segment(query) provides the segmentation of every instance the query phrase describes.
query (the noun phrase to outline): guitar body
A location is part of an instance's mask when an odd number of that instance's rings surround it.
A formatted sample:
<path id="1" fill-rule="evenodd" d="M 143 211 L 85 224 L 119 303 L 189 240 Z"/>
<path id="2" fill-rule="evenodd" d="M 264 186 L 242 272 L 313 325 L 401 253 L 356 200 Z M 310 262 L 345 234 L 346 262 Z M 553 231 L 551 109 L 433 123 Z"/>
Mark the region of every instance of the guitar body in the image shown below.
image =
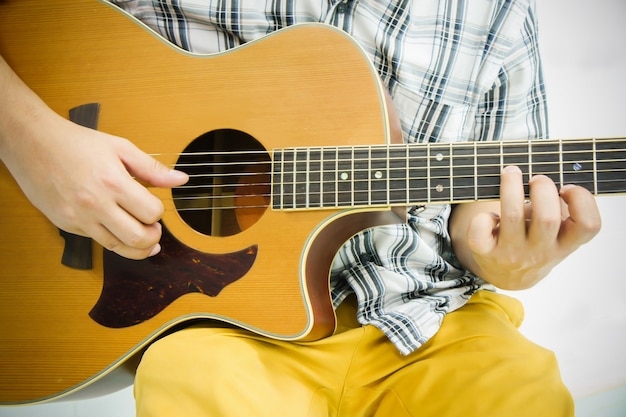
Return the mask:
<path id="1" fill-rule="evenodd" d="M 242 231 L 212 235 L 189 224 L 173 200 L 173 190 L 153 190 L 167 208 L 163 221 L 168 236 L 158 258 L 141 262 L 119 260 L 94 243 L 92 269 L 77 269 L 61 264 L 65 243 L 58 230 L 28 202 L 4 166 L 0 166 L 0 404 L 26 404 L 59 398 L 104 380 L 151 342 L 175 326 L 200 317 L 224 321 L 264 335 L 287 340 L 314 340 L 333 333 L 336 321 L 329 296 L 328 270 L 338 247 L 351 235 L 368 226 L 392 221 L 387 209 L 365 212 L 349 210 L 278 211 L 269 207 L 261 211 Z M 165 43 L 138 22 L 109 5 L 96 0 L 6 0 L 0 3 L 0 53 L 19 75 L 55 111 L 66 116 L 70 109 L 88 103 L 100 103 L 98 129 L 127 138 L 168 165 L 177 165 L 179 157 L 195 140 L 213 132 L 239 132 L 225 139 L 238 149 L 239 137 L 253 137 L 266 151 L 266 160 L 272 160 L 272 149 L 293 146 L 386 143 L 390 133 L 384 93 L 369 60 L 347 35 L 322 25 L 295 26 L 229 52 L 210 56 L 192 55 Z M 168 299 L 156 307 L 150 305 L 154 299 Z"/>

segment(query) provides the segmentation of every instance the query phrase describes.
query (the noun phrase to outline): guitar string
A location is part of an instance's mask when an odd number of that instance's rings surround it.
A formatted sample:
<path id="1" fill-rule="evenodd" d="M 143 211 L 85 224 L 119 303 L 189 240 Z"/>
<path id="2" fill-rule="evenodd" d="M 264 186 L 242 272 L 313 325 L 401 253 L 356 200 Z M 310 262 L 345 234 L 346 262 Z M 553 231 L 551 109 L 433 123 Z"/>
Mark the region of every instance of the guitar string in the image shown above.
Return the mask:
<path id="1" fill-rule="evenodd" d="M 405 179 L 414 180 L 424 179 L 428 176 L 419 176 L 399 177 L 392 174 L 397 173 L 404 173 L 409 170 L 412 174 L 417 171 L 431 171 L 430 179 L 472 179 L 476 177 L 472 169 L 477 168 L 482 172 L 481 177 L 488 176 L 500 176 L 500 170 L 504 167 L 502 163 L 453 165 L 451 169 L 459 175 L 448 175 L 450 164 L 432 167 L 406 166 L 401 167 L 385 166 L 378 168 L 369 166 L 369 160 L 358 160 L 353 167 L 344 169 L 325 169 L 293 170 L 286 173 L 291 177 L 308 176 L 307 180 L 303 181 L 295 180 L 283 182 L 290 183 L 323 182 L 345 182 L 337 176 L 344 171 L 349 171 L 355 174 L 347 181 L 366 181 L 370 179 L 359 174 L 381 171 L 389 172 L 388 177 L 371 179 L 379 181 L 388 179 L 395 180 Z M 595 161 L 597 165 L 608 164 L 606 169 L 585 169 L 585 165 L 594 162 L 594 160 L 571 160 L 566 163 L 556 162 L 549 162 L 531 163 L 519 161 L 515 163 L 525 175 L 530 172 L 526 168 L 534 168 L 533 175 L 541 174 L 549 176 L 556 176 L 561 174 L 562 170 L 546 170 L 545 168 L 561 167 L 563 165 L 571 166 L 570 170 L 564 171 L 565 174 L 579 176 L 583 174 L 615 172 L 625 171 L 617 168 L 609 165 L 626 162 L 626 159 L 611 159 Z M 270 175 L 269 171 L 250 172 L 243 171 L 241 172 L 190 174 L 190 178 L 219 178 L 223 179 L 232 178 L 238 178 Z M 233 184 L 239 186 L 265 185 L 267 184 L 257 182 Z M 209 185 L 183 185 L 177 189 L 205 187 Z M 239 163 L 227 163 L 219 166 L 228 167 L 240 165 Z M 445 176 L 431 175 L 441 171 L 447 172 Z M 471 174 L 460 174 L 464 170 L 471 171 Z M 328 160 L 331 164 L 340 160 Z M 361 164 L 368 165 L 364 168 Z M 272 164 L 268 162 L 264 165 Z M 328 176 L 332 176 L 329 181 Z"/>
<path id="2" fill-rule="evenodd" d="M 484 194 L 483 190 L 499 186 L 500 173 L 481 174 L 480 184 L 475 184 L 475 175 L 458 175 L 452 178 L 452 188 L 458 192 L 463 189 L 472 189 L 477 188 L 482 192 L 478 194 Z M 373 180 L 369 178 L 357 178 L 346 181 L 351 185 L 349 190 L 337 190 L 341 197 L 352 192 L 352 189 L 361 194 L 365 192 L 382 192 L 388 189 L 381 190 L 374 187 L 366 187 L 373 182 L 384 183 L 388 180 L 394 182 L 426 182 L 426 177 L 392 177 Z M 187 190 L 191 189 L 210 192 L 217 189 L 224 190 L 232 189 L 236 191 L 242 187 L 264 187 L 269 190 L 272 185 L 270 182 L 251 182 L 247 183 L 219 184 L 199 184 L 183 187 Z M 575 173 L 577 177 L 574 182 L 580 185 L 598 184 L 606 189 L 605 185 L 613 183 L 624 183 L 623 179 L 617 178 L 599 179 L 592 177 L 593 171 L 587 170 L 582 170 Z M 189 200 L 218 200 L 228 198 L 262 197 L 271 198 L 271 193 L 242 194 L 230 193 L 226 195 L 208 195 L 175 197 L 174 201 Z M 398 192 L 418 193 L 437 186 L 439 181 L 443 186 L 450 180 L 449 176 L 430 175 L 430 181 L 433 187 L 412 187 L 408 191 L 403 187 L 390 189 L 389 193 Z M 284 181 L 283 184 L 294 188 L 307 183 L 316 183 L 321 184 L 322 181 L 296 181 Z M 597 170 L 595 174 L 623 172 L 626 170 Z M 335 192 L 335 187 L 324 193 L 320 185 L 320 191 L 311 194 L 327 195 Z M 331 183 L 341 184 L 341 181 L 331 181 Z M 551 175 L 544 171 L 543 175 Z M 559 173 L 552 172 L 552 176 Z M 365 188 L 359 187 L 366 184 Z M 402 169 L 396 171 L 406 171 Z M 455 180 L 459 184 L 454 184 Z"/>
<path id="3" fill-rule="evenodd" d="M 481 142 L 474 145 L 468 145 L 464 143 L 456 143 L 452 145 L 443 146 L 439 144 L 426 146 L 417 144 L 405 145 L 384 145 L 331 147 L 299 148 L 287 148 L 276 150 L 284 153 L 297 154 L 308 154 L 312 151 L 320 155 L 319 161 L 327 159 L 323 155 L 330 153 L 342 153 L 351 154 L 355 152 L 366 152 L 392 150 L 405 152 L 422 153 L 427 155 L 421 156 L 413 156 L 409 158 L 432 158 L 439 155 L 431 150 L 453 151 L 452 158 L 493 157 L 533 157 L 558 153 L 567 154 L 585 154 L 593 152 L 595 154 L 626 152 L 625 148 L 587 149 L 575 149 L 571 150 L 551 149 L 544 151 L 535 151 L 534 148 L 541 147 L 548 148 L 547 144 L 524 145 L 520 143 L 500 145 L 495 145 L 491 142 L 487 145 Z M 180 157 L 219 156 L 224 157 L 241 155 L 242 156 L 268 156 L 268 151 L 213 151 L 170 153 L 150 153 L 154 158 L 176 156 Z M 454 151 L 477 149 L 482 147 L 486 148 L 490 147 L 497 150 L 493 153 L 459 154 L 455 154 Z M 199 162 L 195 163 L 181 163 L 180 166 L 209 166 L 222 164 L 224 162 Z M 533 152 L 502 152 L 502 150 L 518 148 L 523 146 Z M 236 161 L 243 164 L 266 163 L 271 161 L 258 160 Z M 438 152 L 445 157 L 451 154 Z M 398 157 L 395 159 L 408 159 L 405 157 Z M 289 163 L 298 162 L 290 160 Z M 377 158 L 383 160 L 389 158 Z"/>
<path id="4" fill-rule="evenodd" d="M 423 159 L 434 158 L 440 155 L 448 158 L 450 154 L 436 153 L 428 150 L 473 150 L 478 147 L 490 147 L 495 148 L 497 152 L 492 153 L 460 154 L 452 153 L 452 159 L 465 158 L 469 159 L 474 157 L 481 158 L 518 157 L 532 158 L 544 155 L 552 155 L 559 153 L 570 155 L 593 153 L 598 154 L 626 152 L 626 149 L 616 149 L 612 148 L 602 149 L 581 149 L 567 150 L 551 149 L 543 152 L 532 149 L 540 146 L 544 146 L 543 141 L 541 145 L 525 146 L 533 150 L 529 156 L 529 152 L 501 152 L 507 148 L 516 148 L 524 145 L 518 144 L 512 144 L 498 145 L 477 143 L 477 145 L 457 144 L 435 147 L 431 145 L 427 148 L 421 145 L 378 145 L 366 146 L 302 148 L 293 148 L 281 149 L 282 153 L 306 153 L 310 150 L 320 150 L 315 152 L 337 153 L 368 152 L 384 150 L 392 150 L 425 154 L 411 157 L 389 157 L 373 158 L 379 160 L 395 159 L 399 160 L 410 159 Z M 244 152 L 216 151 L 204 151 L 202 152 L 180 153 L 163 154 L 165 153 L 150 154 L 154 157 L 177 156 L 209 156 L 213 157 L 220 156 L 224 157 L 242 155 L 242 156 L 259 155 L 268 156 L 268 151 L 248 151 Z M 182 163 L 178 166 L 196 167 L 225 165 L 230 162 L 196 162 L 194 163 Z M 272 161 L 256 160 L 249 161 L 233 161 L 234 164 L 251 165 L 261 163 L 268 163 Z M 321 155 L 316 161 L 334 161 L 333 157 L 328 159 Z M 301 162 L 291 160 L 284 162 L 289 163 Z M 336 158 L 340 161 L 344 158 Z M 366 160 L 372 158 L 360 158 Z"/>
<path id="5" fill-rule="evenodd" d="M 341 173 L 347 171 L 358 173 L 385 171 L 393 172 L 420 171 L 445 171 L 449 173 L 450 169 L 460 172 L 465 170 L 469 171 L 477 168 L 486 171 L 498 169 L 498 172 L 486 172 L 489 174 L 500 175 L 500 170 L 507 165 L 517 165 L 525 174 L 529 173 L 524 168 L 534 168 L 532 174 L 558 175 L 562 172 L 576 174 L 598 172 L 616 172 L 614 166 L 607 169 L 585 169 L 584 165 L 595 161 L 591 160 L 575 160 L 562 162 L 549 162 L 531 163 L 518 161 L 507 164 L 496 163 L 482 164 L 451 165 L 425 166 L 409 166 L 399 167 L 395 166 L 365 167 L 361 165 L 368 165 L 370 161 L 358 160 L 353 167 L 320 169 L 290 170 L 284 173 L 293 176 Z M 254 172 L 245 171 L 237 172 L 225 172 L 211 173 L 189 174 L 190 178 L 232 178 L 250 177 L 262 175 L 270 175 L 270 170 Z M 594 162 L 598 164 L 618 164 L 626 162 L 626 159 L 610 159 Z M 466 175 L 462 174 L 454 175 L 446 175 L 438 178 L 474 178 L 475 174 Z M 565 164 L 570 169 L 545 170 L 546 167 L 552 168 L 556 166 L 560 167 Z M 220 167 L 231 167 L 240 165 L 236 163 L 221 164 Z M 431 174 L 430 178 L 437 178 Z M 421 176 L 414 179 L 425 178 Z M 326 162 L 337 162 L 330 160 Z"/>
<path id="6" fill-rule="evenodd" d="M 486 158 L 498 158 L 529 157 L 528 152 L 463 155 L 454 155 L 454 148 L 473 149 L 480 147 L 493 147 L 499 150 L 523 146 L 528 146 L 528 142 L 513 142 L 496 144 L 490 143 L 471 143 L 433 144 L 439 146 L 429 146 L 437 150 L 452 150 L 452 156 L 444 154 L 443 159 L 453 161 Z M 321 156 L 322 151 L 339 152 L 344 151 L 352 153 L 357 152 L 365 152 L 371 155 L 372 151 L 386 150 L 389 154 L 390 150 L 400 150 L 404 152 L 409 152 L 414 149 L 427 154 L 422 156 L 408 158 L 418 163 L 437 156 L 421 145 L 392 145 L 301 148 L 287 148 L 288 152 L 306 152 L 312 149 Z M 398 178 L 391 175 L 393 171 L 405 172 L 410 168 L 414 170 L 426 169 L 406 166 L 402 167 L 392 167 L 390 162 L 408 159 L 390 156 L 384 158 L 360 158 L 356 164 L 348 169 L 355 174 L 373 171 L 372 162 L 381 161 L 389 161 L 389 166 L 382 165 L 381 169 L 390 173 L 388 178 L 374 179 L 382 181 L 416 181 L 425 180 L 425 177 L 418 177 Z M 270 165 L 273 161 L 229 161 L 231 162 L 177 164 L 176 167 L 231 167 L 235 165 L 248 166 Z M 248 194 L 220 196 L 194 196 L 177 197 L 173 200 L 214 200 L 251 197 L 258 197 L 271 198 L 271 193 L 266 194 Z M 218 185 L 206 184 L 178 187 L 179 189 L 188 188 L 202 189 L 223 188 L 236 188 L 248 186 L 270 187 L 272 183 L 263 183 L 256 182 L 245 184 L 224 184 Z M 239 154 L 248 156 L 252 154 L 267 155 L 266 151 L 238 151 L 234 152 L 224 151 L 205 151 L 190 153 L 194 156 L 231 156 Z M 475 175 L 448 175 L 441 177 L 430 175 L 430 181 L 471 179 L 471 185 L 452 187 L 457 190 L 461 188 L 476 188 Z M 561 161 L 535 161 L 511 161 L 522 168 L 527 166 L 536 168 L 557 165 L 566 165 Z M 602 164 L 624 162 L 620 159 L 598 160 L 594 157 L 588 160 L 582 159 L 575 159 L 566 161 L 568 165 L 584 164 L 590 162 Z M 486 168 L 501 168 L 504 164 L 475 164 L 461 165 L 455 164 L 452 168 L 452 172 L 475 167 Z M 333 169 L 324 171 L 320 170 L 309 170 L 302 172 L 289 173 L 296 176 L 302 175 L 309 176 L 319 174 L 321 183 L 322 173 L 336 174 L 342 170 Z M 588 170 L 579 168 L 573 173 L 579 176 L 591 173 L 616 172 L 616 169 L 606 170 Z M 261 175 L 270 175 L 266 172 L 258 173 L 244 172 L 240 173 L 232 172 L 226 175 L 234 177 Z M 344 159 L 331 159 L 312 160 L 317 164 L 327 163 L 335 166 Z M 573 155 L 586 154 L 590 151 L 577 149 L 572 151 L 560 150 L 560 154 Z M 361 183 L 369 183 L 372 178 L 352 178 L 348 181 L 357 185 Z M 314 182 L 319 182 L 310 178 L 304 181 L 287 181 L 286 183 L 294 186 Z M 562 144 L 556 142 L 547 143 L 542 141 L 531 145 L 536 148 Z M 553 155 L 555 151 L 547 152 L 541 152 L 533 151 L 529 158 L 537 157 L 541 155 Z M 190 177 L 220 177 L 224 178 L 225 174 L 197 174 Z M 620 152 L 613 149 L 594 149 L 594 154 Z M 542 171 L 538 174 L 551 175 L 560 175 L 561 171 Z M 364 190 L 356 190 L 357 193 L 376 192 L 381 192 L 385 190 L 368 189 Z M 499 178 L 499 173 L 493 173 L 483 174 L 482 177 Z M 388 199 L 371 201 L 372 204 L 389 204 Z M 572 143 L 588 143 L 588 140 L 568 140 L 568 145 Z M 209 207 L 209 209 L 225 209 L 240 208 L 239 206 L 221 207 Z M 624 139 L 612 140 L 599 140 L 603 143 L 612 142 L 623 142 Z M 449 163 L 432 169 L 450 169 Z M 295 165 L 307 161 L 290 161 L 290 165 Z M 497 186 L 489 184 L 476 186 L 480 188 Z M 341 194 L 351 194 L 353 190 L 347 191 L 337 191 Z M 622 181 L 608 179 L 599 181 L 603 182 Z M 425 191 L 426 188 L 408 190 L 410 191 Z M 368 168 L 361 168 L 359 164 L 367 164 Z M 596 179 L 582 183 L 596 183 Z M 254 205 L 241 207 L 267 207 Z M 320 190 L 320 195 L 326 194 Z"/>
<path id="7" fill-rule="evenodd" d="M 371 179 L 378 181 L 389 179 L 394 180 L 406 179 L 406 177 L 393 176 L 394 173 L 401 173 L 421 171 L 426 172 L 431 171 L 430 179 L 451 179 L 475 178 L 474 167 L 482 171 L 482 176 L 499 176 L 503 163 L 487 164 L 455 165 L 451 167 L 453 172 L 458 171 L 459 175 L 449 175 L 450 166 L 446 165 L 426 167 L 408 166 L 399 167 L 395 166 L 385 166 L 378 168 L 369 166 L 368 161 L 360 160 L 350 169 L 324 169 L 292 170 L 285 173 L 292 178 L 305 176 L 309 177 L 305 182 L 327 182 L 362 181 L 368 180 L 371 178 L 354 175 L 351 179 L 342 180 L 338 174 L 348 171 L 358 174 L 382 172 L 390 172 L 389 177 L 375 178 Z M 609 159 L 611 160 L 596 161 L 596 164 L 608 164 L 606 169 L 587 169 L 583 167 L 594 160 L 575 160 L 569 161 L 565 164 L 560 162 L 547 162 L 535 163 L 521 162 L 515 163 L 526 176 L 530 172 L 524 168 L 534 168 L 533 175 L 539 174 L 556 176 L 561 174 L 576 175 L 593 173 L 620 172 L 626 169 L 617 169 L 611 165 L 625 163 L 626 159 Z M 244 171 L 240 172 L 189 174 L 190 178 L 196 179 L 203 178 L 209 179 L 248 178 L 258 176 L 270 176 L 270 171 L 249 172 Z M 552 168 L 556 166 L 560 167 L 563 165 L 571 166 L 569 170 L 545 170 L 546 167 Z M 265 183 L 254 182 L 233 184 L 241 186 L 262 185 Z M 426 179 L 425 175 L 415 176 L 410 175 L 408 179 L 413 180 Z M 202 187 L 204 185 L 183 185 L 178 189 Z M 443 171 L 447 174 L 440 176 L 431 174 Z M 289 183 L 298 183 L 303 182 L 297 180 L 287 181 Z M 467 170 L 470 174 L 459 174 Z M 232 167 L 239 164 L 225 164 Z M 333 177 L 329 181 L 328 176 Z"/>
<path id="8" fill-rule="evenodd" d="M 494 200 L 498 198 L 497 185 L 493 185 L 494 191 L 492 194 L 486 194 L 475 199 L 472 194 L 463 198 L 449 199 L 447 193 L 440 197 L 434 197 L 429 200 L 425 197 L 422 199 L 401 199 L 385 198 L 379 199 L 375 198 L 353 199 L 353 191 L 339 191 L 335 194 L 336 191 L 320 194 L 320 201 L 306 204 L 293 200 L 291 204 L 287 204 L 285 209 L 325 209 L 372 206 L 388 206 L 453 203 L 482 200 Z M 212 203 L 205 206 L 195 207 L 176 207 L 175 211 L 199 211 L 244 209 L 259 208 L 268 208 L 271 204 L 268 199 L 268 204 L 213 205 L 214 201 L 221 198 L 228 199 L 249 197 L 244 195 L 238 197 L 220 196 L 194 197 L 198 200 L 206 199 Z M 268 194 L 251 195 L 251 197 L 264 197 L 271 199 L 272 195 Z M 618 193 L 624 193 L 623 187 L 613 192 Z M 331 195 L 331 198 L 326 199 L 322 197 Z M 179 201 L 180 199 L 174 197 L 173 201 Z M 474 187 L 467 187 L 467 189 L 474 189 Z M 342 196 L 349 196 L 344 200 Z M 338 199 L 333 198 L 338 195 Z M 369 191 L 363 191 L 364 194 Z"/>
<path id="9" fill-rule="evenodd" d="M 319 202 L 311 204 L 312 207 L 338 207 L 345 206 L 342 202 L 353 200 L 353 193 L 360 195 L 370 193 L 368 198 L 355 199 L 351 206 L 361 206 L 360 202 L 370 205 L 411 204 L 444 201 L 448 201 L 446 188 L 440 191 L 441 197 L 436 196 L 429 201 L 418 198 L 395 198 L 371 199 L 371 193 L 387 193 L 386 189 L 375 189 L 370 188 L 358 189 L 358 183 L 369 183 L 369 179 L 352 181 L 354 185 L 347 190 L 333 190 L 315 192 L 310 194 L 319 197 Z M 273 194 L 269 193 L 212 195 L 179 196 L 171 198 L 174 202 L 189 201 L 207 201 L 207 207 L 180 208 L 181 211 L 189 210 L 228 209 L 262 207 L 267 207 Z M 486 199 L 498 197 L 499 175 L 486 176 L 494 180 L 492 184 L 480 184 L 476 186 L 473 183 L 473 177 L 465 177 L 472 178 L 472 183 L 464 186 L 453 186 L 457 194 L 465 190 L 481 189 L 480 196 L 474 196 L 474 199 Z M 264 205 L 252 204 L 226 206 L 218 202 L 255 197 L 267 199 L 268 204 Z M 611 191 L 606 188 L 606 184 L 618 183 L 621 187 L 613 192 L 623 192 L 623 179 L 595 180 L 584 181 L 578 181 L 578 185 L 601 184 L 608 194 Z M 216 188 L 230 188 L 235 190 L 239 189 L 239 184 L 231 184 L 218 186 L 208 185 L 202 187 L 207 189 Z M 428 187 L 413 187 L 408 191 L 408 195 L 427 192 Z M 251 183 L 251 185 L 265 187 L 270 190 L 271 183 L 263 183 L 259 184 Z M 492 190 L 493 194 L 486 194 L 483 190 Z M 398 189 L 397 191 L 407 194 L 405 189 Z M 300 184 L 295 182 L 289 185 L 296 187 Z M 391 180 L 405 182 L 402 178 Z M 337 195 L 337 200 L 327 197 Z M 329 199 L 331 203 L 324 203 Z M 474 200 L 469 197 L 465 200 Z M 426 179 L 420 179 L 423 183 Z M 393 189 L 389 194 L 393 194 Z"/>
<path id="10" fill-rule="evenodd" d="M 301 147 L 290 147 L 278 149 L 280 151 L 303 151 L 305 152 L 310 150 L 319 151 L 325 150 L 330 151 L 336 150 L 341 151 L 380 149 L 404 149 L 406 148 L 418 150 L 438 149 L 447 150 L 456 148 L 461 149 L 473 149 L 493 147 L 499 150 L 505 148 L 513 148 L 522 146 L 528 148 L 556 146 L 565 146 L 578 145 L 582 144 L 592 146 L 626 142 L 626 137 L 619 138 L 579 139 L 569 139 L 561 140 L 557 139 L 543 140 L 532 140 L 488 142 L 463 142 L 392 144 L 358 145 Z M 176 153 L 153 153 L 152 156 L 172 156 L 170 155 L 183 156 L 189 155 L 196 156 L 208 156 L 219 155 L 223 156 L 232 155 L 268 155 L 266 150 L 232 150 L 219 151 L 212 150 L 208 151 L 200 151 Z M 569 152 L 573 153 L 580 152 L 587 152 L 593 149 L 587 150 L 574 150 Z M 608 148 L 604 150 L 609 152 L 618 151 L 619 149 Z M 490 156 L 500 156 L 502 152 L 496 152 Z M 553 154 L 554 150 L 543 153 L 546 154 Z M 541 152 L 532 152 L 532 155 L 541 154 Z M 523 152 L 518 155 L 528 155 Z"/>
<path id="11" fill-rule="evenodd" d="M 346 162 L 352 165 L 354 161 L 359 163 L 380 162 L 390 161 L 390 169 L 404 169 L 400 167 L 391 167 L 391 163 L 400 161 L 419 162 L 431 161 L 435 160 L 438 165 L 433 168 L 450 168 L 450 164 L 442 163 L 451 159 L 454 162 L 478 159 L 494 159 L 509 158 L 508 163 L 521 166 L 570 165 L 587 162 L 608 163 L 615 163 L 624 162 L 626 159 L 622 158 L 600 159 L 594 158 L 586 159 L 582 158 L 576 159 L 545 161 L 540 160 L 528 161 L 528 153 L 511 153 L 503 155 L 499 153 L 492 154 L 468 155 L 431 155 L 404 157 L 380 157 L 358 158 L 354 160 L 346 158 L 334 158 L 312 159 L 284 162 L 290 165 L 301 163 L 312 163 L 333 165 L 339 162 Z M 199 168 L 206 167 L 223 168 L 237 166 L 247 166 L 272 165 L 275 161 L 230 161 L 226 162 L 178 163 L 168 166 L 172 168 L 192 167 Z M 454 164 L 451 168 L 456 169 L 479 167 L 501 167 L 507 163 L 498 162 L 489 164 L 482 163 L 460 164 Z M 626 150 L 622 151 L 608 150 L 597 150 L 594 155 L 607 154 L 621 152 L 626 154 Z M 256 174 L 253 172 L 244 171 L 227 174 L 242 176 Z M 562 155 L 581 155 L 583 151 L 563 151 Z M 533 158 L 544 155 L 554 155 L 554 152 L 532 153 Z M 509 159 L 523 156 L 524 160 L 515 161 Z M 196 174 L 198 176 L 223 175 L 225 174 Z M 204 151 L 201 155 L 215 155 Z M 342 170 L 336 168 L 325 170 L 329 171 Z M 416 166 L 409 166 L 409 168 L 421 169 Z M 347 166 L 342 169 L 352 169 Z M 439 161 L 438 157 L 444 158 Z M 381 165 L 383 168 L 387 165 Z"/>

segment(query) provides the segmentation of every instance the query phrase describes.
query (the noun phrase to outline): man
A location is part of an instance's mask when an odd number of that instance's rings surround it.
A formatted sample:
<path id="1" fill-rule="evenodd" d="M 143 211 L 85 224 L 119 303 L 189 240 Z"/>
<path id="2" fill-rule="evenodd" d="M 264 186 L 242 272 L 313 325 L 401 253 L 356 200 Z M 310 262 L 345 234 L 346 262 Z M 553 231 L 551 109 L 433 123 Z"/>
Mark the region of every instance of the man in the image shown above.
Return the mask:
<path id="1" fill-rule="evenodd" d="M 601 223 L 593 197 L 581 187 L 567 186 L 559 190 L 547 177 L 537 176 L 531 180 L 530 204 L 526 203 L 519 168 L 507 166 L 501 175 L 501 202 L 409 208 L 407 223 L 370 229 L 355 236 L 339 252 L 332 273 L 333 294 L 340 325 L 337 334 L 318 342 L 292 343 L 269 340 L 241 330 L 197 326 L 176 333 L 154 344 L 147 352 L 137 373 L 136 391 L 138 415 L 288 415 L 382 415 L 573 415 L 572 400 L 560 379 L 553 355 L 525 340 L 516 330 L 523 315 L 518 302 L 493 292 L 493 286 L 510 289 L 528 288 L 544 278 L 551 268 L 596 234 Z M 404 138 L 408 142 L 523 139 L 547 136 L 546 116 L 534 5 L 526 1 L 491 2 L 435 1 L 375 1 L 264 2 L 116 1 L 119 5 L 177 45 L 199 53 L 220 51 L 259 37 L 287 25 L 311 21 L 327 22 L 346 30 L 364 47 L 388 88 L 400 117 Z M 91 236 L 106 247 L 132 259 L 157 254 L 162 206 L 128 174 L 163 188 L 185 183 L 186 175 L 165 169 L 123 139 L 77 127 L 54 114 L 2 62 L 0 87 L 8 93 L 0 98 L 0 155 L 33 203 L 62 229 Z M 75 176 L 76 169 L 88 171 L 90 175 Z"/>

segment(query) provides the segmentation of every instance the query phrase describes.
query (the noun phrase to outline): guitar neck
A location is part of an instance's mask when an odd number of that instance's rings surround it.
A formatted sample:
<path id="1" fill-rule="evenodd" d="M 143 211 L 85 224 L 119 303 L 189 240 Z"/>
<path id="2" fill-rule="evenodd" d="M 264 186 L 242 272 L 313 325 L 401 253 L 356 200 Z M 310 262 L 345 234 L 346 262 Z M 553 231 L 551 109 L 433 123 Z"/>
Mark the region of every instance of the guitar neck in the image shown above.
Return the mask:
<path id="1" fill-rule="evenodd" d="M 505 166 L 516 165 L 523 171 L 526 190 L 528 194 L 528 181 L 532 176 L 541 174 L 550 177 L 557 185 L 572 184 L 583 186 L 595 195 L 626 193 L 626 138 L 609 138 L 604 139 L 586 139 L 484 142 L 322 147 L 298 147 L 275 150 L 272 168 L 272 208 L 282 210 L 319 209 L 343 207 L 368 207 L 460 202 L 498 199 L 499 193 L 500 173 Z"/>

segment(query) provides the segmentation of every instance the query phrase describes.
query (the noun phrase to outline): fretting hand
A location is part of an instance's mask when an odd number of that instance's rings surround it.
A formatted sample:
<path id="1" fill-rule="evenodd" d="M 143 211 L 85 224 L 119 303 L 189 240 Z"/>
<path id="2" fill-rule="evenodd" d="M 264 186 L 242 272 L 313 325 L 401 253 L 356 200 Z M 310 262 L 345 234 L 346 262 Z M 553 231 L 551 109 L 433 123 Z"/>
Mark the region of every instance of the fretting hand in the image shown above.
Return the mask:
<path id="1" fill-rule="evenodd" d="M 548 177 L 537 175 L 530 179 L 530 203 L 526 203 L 521 170 L 515 166 L 504 168 L 501 178 L 500 202 L 462 204 L 456 207 L 450 222 L 450 230 L 456 255 L 466 268 L 487 281 L 502 289 L 523 289 L 533 286 L 547 275 L 550 270 L 580 246 L 593 238 L 600 231 L 601 220 L 594 196 L 581 186 L 565 185 L 560 191 Z"/>

